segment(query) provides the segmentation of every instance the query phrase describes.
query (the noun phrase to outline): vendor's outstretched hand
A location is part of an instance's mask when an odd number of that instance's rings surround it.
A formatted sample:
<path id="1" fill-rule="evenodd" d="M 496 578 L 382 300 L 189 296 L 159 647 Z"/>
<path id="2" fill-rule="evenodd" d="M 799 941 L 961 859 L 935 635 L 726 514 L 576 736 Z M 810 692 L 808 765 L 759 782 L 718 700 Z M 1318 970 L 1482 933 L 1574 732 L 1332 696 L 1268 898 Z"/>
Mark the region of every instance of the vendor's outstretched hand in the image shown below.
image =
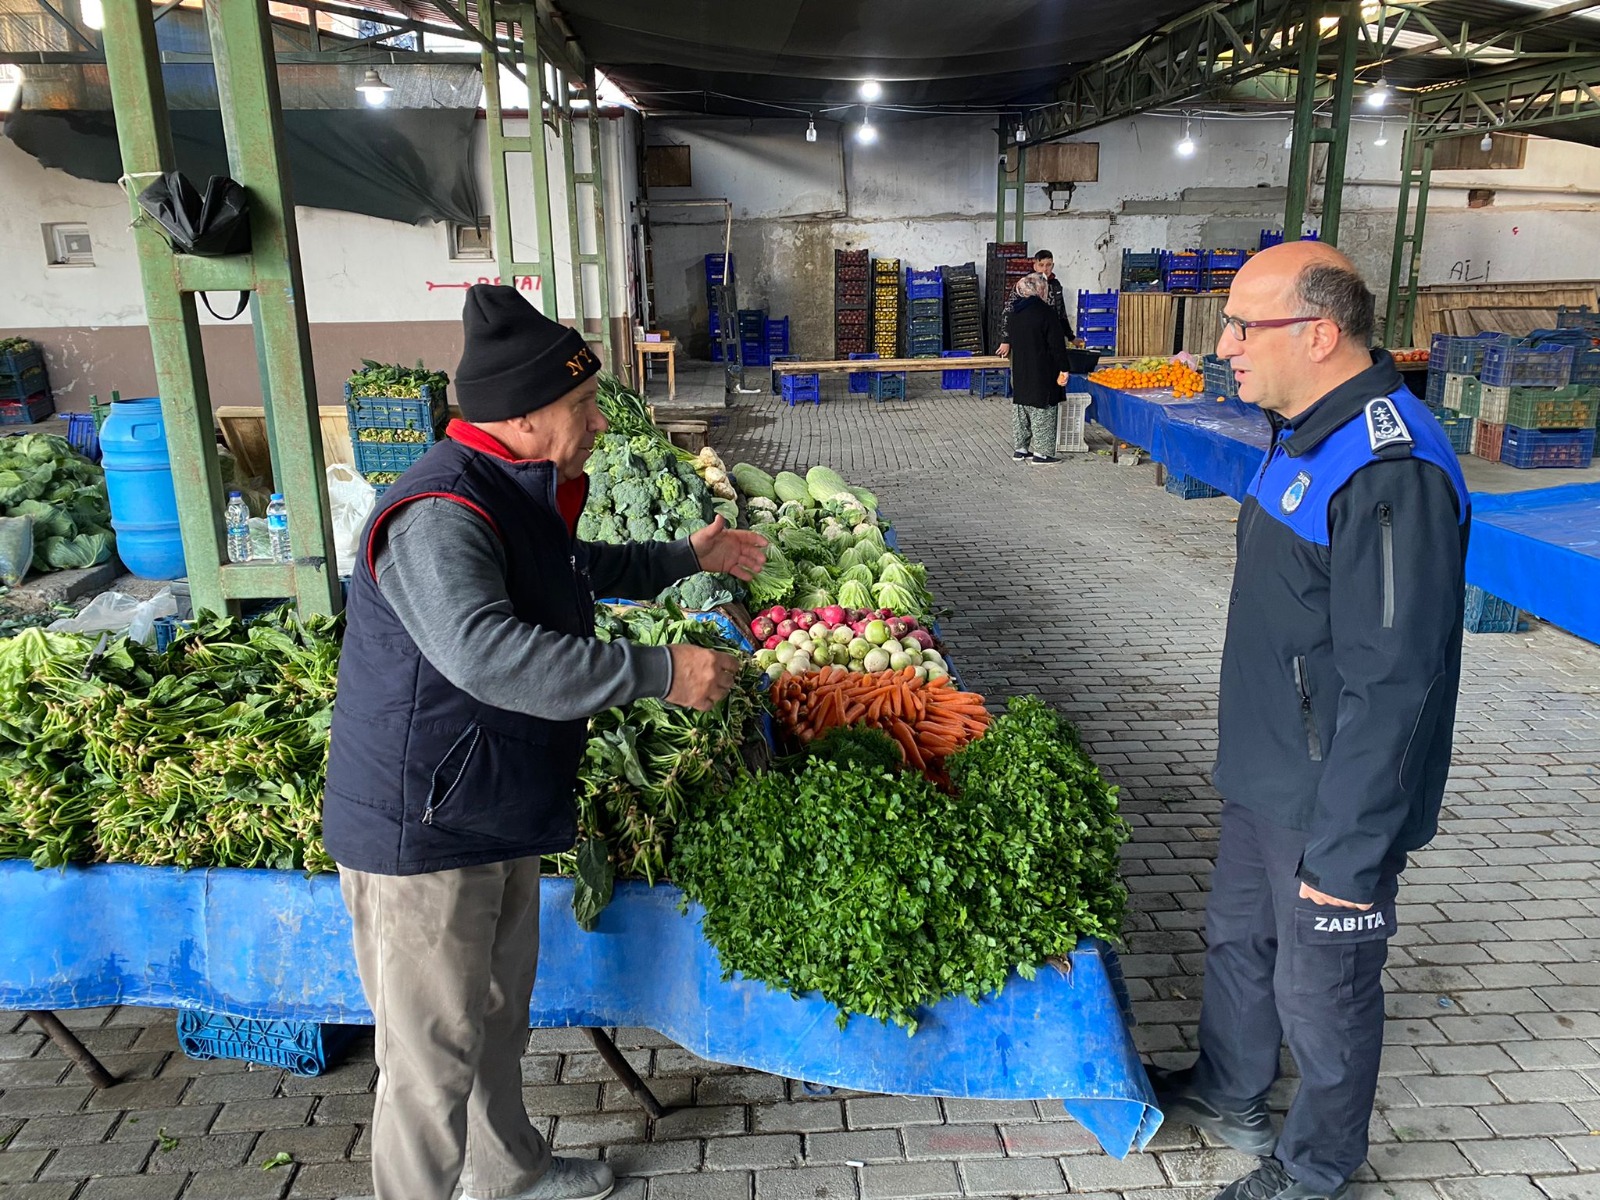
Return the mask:
<path id="1" fill-rule="evenodd" d="M 730 527 L 722 516 L 718 515 L 712 523 L 691 536 L 690 541 L 702 569 L 707 572 L 733 575 L 741 580 L 748 581 L 761 571 L 766 561 L 767 539 L 757 533 Z"/>

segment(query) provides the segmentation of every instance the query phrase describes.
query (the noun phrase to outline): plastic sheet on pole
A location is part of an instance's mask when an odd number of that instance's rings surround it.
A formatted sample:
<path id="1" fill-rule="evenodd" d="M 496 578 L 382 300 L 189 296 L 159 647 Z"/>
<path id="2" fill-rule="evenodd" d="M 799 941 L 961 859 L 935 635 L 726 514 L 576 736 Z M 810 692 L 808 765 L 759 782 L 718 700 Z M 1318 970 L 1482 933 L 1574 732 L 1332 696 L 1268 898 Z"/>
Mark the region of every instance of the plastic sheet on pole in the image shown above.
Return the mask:
<path id="1" fill-rule="evenodd" d="M 594 933 L 583 933 L 572 916 L 570 881 L 548 877 L 541 884 L 540 969 L 530 1020 L 536 1026 L 649 1027 L 703 1057 L 818 1083 L 877 1093 L 1007 1099 L 1054 1097 L 1115 1156 L 1144 1147 L 1162 1120 L 1127 1028 L 1126 994 L 1114 954 L 1095 943 L 1082 943 L 1065 970 L 1045 967 L 1032 982 L 1013 977 L 1001 994 L 977 1004 L 951 998 L 925 1011 L 916 1034 L 860 1018 L 838 1029 L 835 1008 L 813 995 L 798 999 L 742 978 L 724 982 L 719 958 L 701 934 L 698 910 L 680 913 L 681 892 L 671 887 L 621 883 Z M 349 925 L 335 876 L 264 870 L 184 870 L 116 865 L 37 871 L 27 862 L 0 862 L 0 892 L 9 918 L 0 925 L 0 1009 L 49 1009 L 121 1004 L 190 1008 L 248 1018 L 370 1024 L 354 964 Z"/>
<path id="2" fill-rule="evenodd" d="M 1473 493 L 1473 519 L 1467 565 L 1467 581 L 1522 609 L 1588 640 L 1600 644 L 1600 562 L 1600 484 L 1574 484 L 1533 491 L 1498 495 Z"/>

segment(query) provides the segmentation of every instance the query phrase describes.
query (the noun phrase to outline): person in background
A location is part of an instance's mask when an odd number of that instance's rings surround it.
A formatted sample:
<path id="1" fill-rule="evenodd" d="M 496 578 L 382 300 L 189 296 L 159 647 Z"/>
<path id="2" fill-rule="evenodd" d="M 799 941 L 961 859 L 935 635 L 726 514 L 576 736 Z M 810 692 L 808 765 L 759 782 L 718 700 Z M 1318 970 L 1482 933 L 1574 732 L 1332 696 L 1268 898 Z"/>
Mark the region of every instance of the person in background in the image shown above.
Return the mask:
<path id="1" fill-rule="evenodd" d="M 1013 410 L 1015 460 L 1047 465 L 1060 462 L 1055 455 L 1059 408 L 1067 381 L 1068 359 L 1066 338 L 1060 318 L 1048 302 L 1049 280 L 1040 274 L 1031 274 L 1018 281 L 1011 309 Z"/>
<path id="2" fill-rule="evenodd" d="M 580 334 L 545 317 L 510 287 L 477 285 L 465 297 L 465 348 L 454 379 L 462 419 L 388 490 L 369 519 L 350 589 L 323 808 L 324 835 L 351 918 L 358 971 L 376 1022 L 377 1083 L 371 1128 L 375 1200 L 449 1200 L 460 1180 L 464 1200 L 602 1200 L 615 1184 L 604 1162 L 553 1156 L 525 1110 L 521 1070 L 538 949 L 540 856 L 569 850 L 576 837 L 575 787 L 591 715 L 647 696 L 706 712 L 730 692 L 740 667 L 735 656 L 688 645 L 649 647 L 594 638 L 595 595 L 652 598 L 672 582 L 704 569 L 750 579 L 765 563 L 764 538 L 715 523 L 674 543 L 611 545 L 580 543 L 573 534 L 588 491 L 584 465 L 606 423 L 597 406 L 598 360 Z"/>
<path id="3" fill-rule="evenodd" d="M 1371 350 L 1374 298 L 1347 257 L 1320 242 L 1289 242 L 1255 255 L 1233 281 L 1217 351 L 1234 370 L 1241 400 L 1264 409 L 1277 435 L 1237 518 L 1237 559 L 1221 669 L 1216 787 L 1225 800 L 1206 917 L 1207 946 L 1197 1062 L 1185 1070 L 1151 1073 L 1163 1112 L 1261 1158 L 1256 1171 L 1222 1189 L 1215 1200 L 1335 1200 L 1350 1193 L 1349 1180 L 1365 1160 L 1384 1037 L 1382 974 L 1396 923 L 1396 894 L 1407 855 L 1433 838 L 1448 774 L 1459 683 L 1470 500 L 1456 454 L 1432 414 L 1406 389 L 1388 352 Z M 1265 1099 L 1278 1074 L 1280 1041 L 1286 1041 L 1302 1077 L 1280 1133 L 1274 1134 Z"/>
<path id="4" fill-rule="evenodd" d="M 1047 285 L 1046 301 L 1056 314 L 1062 325 L 1065 341 L 1073 342 L 1073 331 L 1067 312 L 1064 290 L 1059 280 L 1053 273 L 1053 253 L 1046 249 L 1041 249 L 1034 254 L 1034 273 L 1045 278 Z M 1003 357 L 1009 356 L 1012 342 L 1010 318 L 1018 299 L 1015 293 L 1008 300 L 1002 312 L 1000 342 L 995 354 Z"/>

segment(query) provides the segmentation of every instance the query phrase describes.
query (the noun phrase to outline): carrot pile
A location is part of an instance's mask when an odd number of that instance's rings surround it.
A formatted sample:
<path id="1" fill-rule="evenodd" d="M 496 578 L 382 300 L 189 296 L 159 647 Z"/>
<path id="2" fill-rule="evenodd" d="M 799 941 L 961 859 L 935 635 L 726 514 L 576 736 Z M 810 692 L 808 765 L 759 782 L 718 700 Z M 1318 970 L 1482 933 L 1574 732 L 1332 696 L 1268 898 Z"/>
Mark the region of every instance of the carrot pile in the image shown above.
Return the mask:
<path id="1" fill-rule="evenodd" d="M 981 694 L 960 691 L 946 676 L 924 682 L 916 677 L 914 668 L 866 674 L 831 667 L 803 675 L 785 675 L 772 685 L 771 695 L 778 718 L 800 742 L 810 742 L 834 727 L 864 725 L 880 730 L 895 739 L 908 765 L 923 771 L 984 733 L 991 721 Z"/>
<path id="2" fill-rule="evenodd" d="M 1092 381 L 1110 387 L 1128 390 L 1170 388 L 1177 398 L 1188 398 L 1202 394 L 1204 387 L 1203 375 L 1175 359 L 1154 370 L 1136 370 L 1126 367 L 1108 367 L 1097 371 L 1087 377 Z"/>

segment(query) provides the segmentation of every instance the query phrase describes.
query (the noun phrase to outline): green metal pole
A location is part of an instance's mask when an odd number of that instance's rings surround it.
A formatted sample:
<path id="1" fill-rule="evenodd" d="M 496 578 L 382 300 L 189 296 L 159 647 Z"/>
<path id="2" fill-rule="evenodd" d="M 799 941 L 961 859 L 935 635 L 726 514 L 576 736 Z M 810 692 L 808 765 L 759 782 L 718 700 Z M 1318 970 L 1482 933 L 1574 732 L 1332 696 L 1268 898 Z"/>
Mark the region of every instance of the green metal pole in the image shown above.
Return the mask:
<path id="1" fill-rule="evenodd" d="M 1005 242 L 1007 191 L 1007 145 L 1005 133 L 1002 128 L 999 133 L 999 151 L 997 173 L 996 229 L 995 240 L 998 244 Z"/>
<path id="2" fill-rule="evenodd" d="M 1014 187 L 1014 198 L 1016 207 L 1015 228 L 1015 241 L 1019 243 L 1025 242 L 1024 230 L 1026 185 L 1026 144 L 1016 143 L 1017 165 Z"/>
<path id="3" fill-rule="evenodd" d="M 1422 142 L 1414 224 L 1411 239 L 1409 268 L 1405 285 L 1401 347 L 1407 347 L 1413 344 L 1417 292 L 1420 284 L 1420 272 L 1433 158 L 1436 143 L 1432 139 Z"/>
<path id="4" fill-rule="evenodd" d="M 592 261 L 597 269 L 597 297 L 601 344 L 611 350 L 614 359 L 616 351 L 610 326 L 610 281 L 607 251 L 608 237 L 608 211 L 606 191 L 606 177 L 603 165 L 603 120 L 599 114 L 599 101 L 594 78 L 591 73 L 588 90 L 591 104 L 587 125 L 590 162 L 590 184 L 593 196 L 593 214 L 595 235 L 593 256 L 585 256 L 585 261 Z"/>
<path id="5" fill-rule="evenodd" d="M 194 296 L 181 290 L 177 259 L 156 223 L 144 217 L 134 198 L 138 191 L 175 165 L 166 100 L 151 6 L 143 0 L 107 0 L 103 12 L 108 77 L 123 167 L 128 183 L 133 236 L 138 255 L 158 389 L 160 394 L 192 600 L 197 611 L 225 612 L 226 602 L 218 575 L 226 556 L 226 532 L 221 508 L 211 501 L 221 490 L 210 396 Z M 247 262 L 235 285 L 249 288 L 253 283 Z"/>
<path id="6" fill-rule="evenodd" d="M 512 222 L 506 159 L 508 148 L 504 127 L 499 61 L 494 51 L 486 46 L 482 56 L 482 71 L 485 99 L 488 150 L 491 172 L 491 218 L 496 250 L 497 271 L 501 282 L 508 286 L 515 286 L 515 266 L 512 237 Z M 495 40 L 496 20 L 494 0 L 479 0 L 480 29 L 491 41 Z"/>
<path id="7" fill-rule="evenodd" d="M 1300 59 L 1295 81 L 1296 99 L 1284 222 L 1285 240 L 1297 240 L 1302 236 L 1308 195 L 1315 119 L 1316 71 L 1320 45 L 1320 5 L 1312 4 L 1307 6 L 1300 30 Z"/>
<path id="8" fill-rule="evenodd" d="M 1396 348 L 1404 345 L 1398 339 L 1401 322 L 1401 292 L 1409 239 L 1408 221 L 1413 179 L 1413 161 L 1418 149 L 1413 127 L 1408 126 L 1403 138 L 1400 166 L 1399 189 L 1391 263 L 1385 310 L 1385 346 Z"/>
<path id="9" fill-rule="evenodd" d="M 1360 17 L 1359 4 L 1347 2 L 1340 6 L 1336 39 L 1338 65 L 1334 88 L 1331 137 L 1326 165 L 1320 240 L 1334 245 L 1338 244 L 1342 203 L 1342 193 L 1345 181 Z"/>
<path id="10" fill-rule="evenodd" d="M 557 96 L 553 100 L 558 131 L 561 142 L 569 245 L 569 263 L 572 282 L 574 327 L 581 333 L 586 332 L 585 321 L 586 307 L 581 256 L 581 240 L 579 224 L 578 181 L 574 140 L 576 123 L 573 117 L 567 76 L 564 72 L 556 71 Z"/>
<path id="11" fill-rule="evenodd" d="M 523 67 L 529 86 L 529 151 L 532 158 L 539 245 L 538 277 L 540 282 L 541 310 L 554 320 L 559 312 L 554 273 L 554 243 L 549 172 L 543 111 L 543 97 L 545 78 L 544 59 L 538 48 L 537 15 L 535 5 L 520 5 L 515 9 L 520 27 Z M 559 104 L 559 97 L 552 97 L 552 106 Z"/>
<path id="12" fill-rule="evenodd" d="M 293 592 L 303 613 L 334 613 L 342 607 L 337 572 L 331 561 L 334 541 L 327 495 L 319 413 L 294 210 L 283 147 L 282 111 L 267 1 L 204 0 L 221 102 L 221 110 L 232 176 L 250 190 L 253 258 L 256 283 L 255 310 L 265 409 L 272 415 L 274 479 L 288 506 L 295 563 Z M 215 488 L 213 511 L 221 510 L 220 482 Z"/>

